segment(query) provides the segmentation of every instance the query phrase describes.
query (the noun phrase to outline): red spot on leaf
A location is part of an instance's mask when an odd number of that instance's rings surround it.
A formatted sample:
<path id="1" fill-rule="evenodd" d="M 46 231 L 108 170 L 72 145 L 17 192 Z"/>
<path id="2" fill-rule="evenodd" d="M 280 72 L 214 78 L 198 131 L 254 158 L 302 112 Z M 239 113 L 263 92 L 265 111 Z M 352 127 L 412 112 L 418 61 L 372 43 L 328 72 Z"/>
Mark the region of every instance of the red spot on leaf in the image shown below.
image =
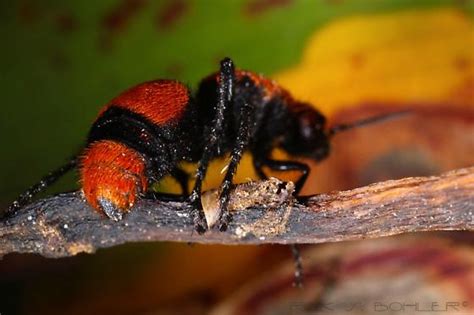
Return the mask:
<path id="1" fill-rule="evenodd" d="M 102 24 L 105 29 L 111 32 L 117 32 L 122 31 L 126 28 L 133 17 L 145 4 L 145 0 L 122 0 L 105 15 L 102 21 Z"/>
<path id="2" fill-rule="evenodd" d="M 36 4 L 35 4 L 31 1 L 24 0 L 19 3 L 19 4 L 17 13 L 19 22 L 25 25 L 31 25 L 39 21 L 41 14 L 40 10 Z"/>
<path id="3" fill-rule="evenodd" d="M 59 14 L 58 14 L 55 19 L 55 23 L 58 30 L 63 33 L 69 33 L 77 29 L 78 23 L 78 22 L 75 16 L 70 12 L 63 12 Z"/>
<path id="4" fill-rule="evenodd" d="M 156 20 L 156 24 L 159 29 L 169 29 L 176 25 L 177 21 L 185 15 L 188 10 L 189 6 L 188 2 L 184 0 L 171 0 L 166 3 L 160 10 L 157 15 Z"/>
<path id="5" fill-rule="evenodd" d="M 469 69 L 470 65 L 470 62 L 466 57 L 462 56 L 458 56 L 454 61 L 454 67 L 460 71 L 464 71 Z"/>
<path id="6" fill-rule="evenodd" d="M 252 0 L 254 1 L 250 1 L 244 8 L 244 14 L 250 17 L 254 17 L 259 16 L 265 13 L 274 8 L 283 7 L 290 5 L 293 1 L 291 0 Z"/>
<path id="7" fill-rule="evenodd" d="M 360 68 L 366 63 L 366 58 L 363 54 L 357 53 L 356 53 L 352 55 L 350 59 L 350 62 L 353 68 L 359 69 Z"/>
<path id="8" fill-rule="evenodd" d="M 121 0 L 113 7 L 103 16 L 101 24 L 104 31 L 101 37 L 100 44 L 101 48 L 111 48 L 112 44 L 112 37 L 124 31 L 129 26 L 131 21 L 136 14 L 146 5 L 146 0 Z"/>

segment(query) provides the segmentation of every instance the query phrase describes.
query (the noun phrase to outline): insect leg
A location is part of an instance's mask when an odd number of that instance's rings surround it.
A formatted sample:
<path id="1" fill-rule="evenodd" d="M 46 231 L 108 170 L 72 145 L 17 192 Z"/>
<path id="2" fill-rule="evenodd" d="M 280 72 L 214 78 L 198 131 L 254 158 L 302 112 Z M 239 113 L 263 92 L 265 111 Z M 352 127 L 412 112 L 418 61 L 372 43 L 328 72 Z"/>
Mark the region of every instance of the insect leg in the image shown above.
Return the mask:
<path id="1" fill-rule="evenodd" d="M 264 173 L 263 168 L 263 166 L 262 159 L 258 158 L 257 159 L 254 155 L 253 164 L 254 168 L 256 172 L 260 179 L 264 180 L 268 179 L 268 176 Z"/>
<path id="2" fill-rule="evenodd" d="M 37 183 L 32 186 L 24 192 L 11 204 L 7 210 L 6 215 L 11 215 L 15 213 L 19 209 L 29 203 L 34 196 L 43 191 L 54 183 L 60 178 L 73 168 L 77 166 L 79 158 L 76 156 L 69 160 L 66 164 L 52 171 L 45 176 Z"/>
<path id="3" fill-rule="evenodd" d="M 295 267 L 294 276 L 294 282 L 295 286 L 299 287 L 303 287 L 303 278 L 304 278 L 303 274 L 303 270 L 301 254 L 299 248 L 297 244 L 289 244 L 292 254 L 293 258 Z"/>
<path id="4" fill-rule="evenodd" d="M 231 219 L 231 215 L 227 208 L 229 200 L 230 189 L 232 185 L 234 176 L 238 165 L 249 141 L 249 131 L 250 119 L 252 114 L 251 109 L 252 107 L 246 103 L 244 103 L 241 108 L 240 122 L 235 141 L 235 143 L 230 156 L 231 160 L 227 166 L 226 174 L 220 188 L 220 204 L 219 217 L 218 221 L 219 223 L 218 227 L 220 231 L 225 231 Z"/>
<path id="5" fill-rule="evenodd" d="M 265 159 L 262 163 L 262 166 L 268 166 L 270 169 L 278 171 L 287 171 L 296 170 L 301 172 L 302 174 L 298 179 L 295 184 L 295 194 L 298 194 L 300 192 L 306 181 L 310 171 L 309 167 L 307 164 L 295 161 L 282 161 L 269 159 Z"/>
<path id="6" fill-rule="evenodd" d="M 190 202 L 193 208 L 192 212 L 195 228 L 198 233 L 204 233 L 207 228 L 201 202 L 201 195 L 202 183 L 207 171 L 210 161 L 214 154 L 219 136 L 223 133 L 224 125 L 224 116 L 226 108 L 230 105 L 233 94 L 233 85 L 235 77 L 233 61 L 227 57 L 221 61 L 220 72 L 220 81 L 218 85 L 218 98 L 216 106 L 216 113 L 211 128 L 208 130 L 206 144 L 197 169 L 195 184 L 190 196 Z"/>
<path id="7" fill-rule="evenodd" d="M 149 191 L 146 192 L 145 197 L 149 199 L 154 199 L 162 201 L 182 202 L 186 201 L 189 196 L 188 184 L 189 174 L 182 169 L 177 167 L 169 174 L 179 183 L 182 193 L 180 194 Z"/>
<path id="8" fill-rule="evenodd" d="M 297 170 L 302 172 L 302 174 L 295 184 L 295 193 L 298 194 L 305 182 L 309 173 L 309 168 L 306 164 L 298 162 L 288 161 L 279 161 L 268 159 L 263 160 L 258 158 L 254 160 L 254 166 L 257 173 L 261 179 L 268 179 L 262 168 L 264 164 L 271 169 L 280 171 Z M 289 244 L 295 265 L 294 280 L 295 286 L 299 287 L 303 287 L 303 270 L 302 261 L 299 249 L 297 244 Z"/>

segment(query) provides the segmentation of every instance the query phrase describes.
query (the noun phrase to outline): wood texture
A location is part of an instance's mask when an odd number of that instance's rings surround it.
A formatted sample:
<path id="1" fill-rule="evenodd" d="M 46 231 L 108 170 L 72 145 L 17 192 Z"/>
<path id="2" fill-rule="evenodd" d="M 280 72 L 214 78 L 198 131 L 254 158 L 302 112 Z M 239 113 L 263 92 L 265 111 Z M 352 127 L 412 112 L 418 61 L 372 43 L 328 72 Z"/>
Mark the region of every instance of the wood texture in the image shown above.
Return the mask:
<path id="1" fill-rule="evenodd" d="M 283 183 L 276 179 L 239 185 L 233 190 L 230 205 L 235 218 L 225 233 L 212 229 L 202 236 L 194 232 L 188 204 L 153 200 L 141 200 L 122 221 L 116 222 L 109 220 L 95 212 L 84 200 L 80 192 L 68 193 L 41 200 L 24 208 L 8 219 L 0 222 L 0 255 L 14 252 L 27 253 L 36 253 L 49 257 L 71 256 L 83 252 L 93 252 L 99 248 L 109 247 L 129 242 L 148 241 L 169 241 L 222 244 L 303 243 L 318 243 L 379 237 L 410 232 L 442 230 L 474 230 L 474 166 L 431 177 L 407 178 L 382 182 L 351 190 L 334 192 L 296 199 L 292 195 L 293 183 Z M 205 207 L 211 212 L 216 203 L 215 193 L 210 192 L 205 197 Z"/>

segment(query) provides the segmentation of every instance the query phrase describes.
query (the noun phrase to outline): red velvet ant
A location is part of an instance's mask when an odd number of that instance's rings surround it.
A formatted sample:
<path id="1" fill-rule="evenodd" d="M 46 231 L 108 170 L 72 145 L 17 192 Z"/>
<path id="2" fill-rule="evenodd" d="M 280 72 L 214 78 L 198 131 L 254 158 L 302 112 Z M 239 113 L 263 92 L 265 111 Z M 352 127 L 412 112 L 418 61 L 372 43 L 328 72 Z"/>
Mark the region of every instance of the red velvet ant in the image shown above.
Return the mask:
<path id="1" fill-rule="evenodd" d="M 394 114 L 382 115 L 353 123 L 326 128 L 326 118 L 310 104 L 295 100 L 289 93 L 275 82 L 253 72 L 235 69 L 231 59 L 225 58 L 220 65 L 220 71 L 202 80 L 195 95 L 183 84 L 177 81 L 159 80 L 142 83 L 126 91 L 108 103 L 100 112 L 89 133 L 85 149 L 66 164 L 48 175 L 21 195 L 9 208 L 9 212 L 15 211 L 30 201 L 33 196 L 46 188 L 71 169 L 78 166 L 85 198 L 94 209 L 114 220 L 120 220 L 123 214 L 130 210 L 138 198 L 155 195 L 149 189 L 150 184 L 158 181 L 166 175 L 172 175 L 180 184 L 183 194 L 174 196 L 180 198 L 187 197 L 192 207 L 192 216 L 197 232 L 204 233 L 207 228 L 200 200 L 202 182 L 206 174 L 210 160 L 230 152 L 230 159 L 220 189 L 220 213 L 218 224 L 219 230 L 226 230 L 232 216 L 226 209 L 234 174 L 244 151 L 250 151 L 257 174 L 263 179 L 267 178 L 262 167 L 277 171 L 297 170 L 302 174 L 295 184 L 296 194 L 301 190 L 310 171 L 308 165 L 293 160 L 283 161 L 274 160 L 269 156 L 272 150 L 278 146 L 291 155 L 311 158 L 317 161 L 324 159 L 330 152 L 329 140 L 337 132 L 383 119 Z M 194 189 L 188 195 L 188 175 L 178 166 L 181 161 L 199 162 Z"/>
<path id="2" fill-rule="evenodd" d="M 385 114 L 350 124 L 339 125 L 326 129 L 326 118 L 311 105 L 294 99 L 289 93 L 275 82 L 253 72 L 235 69 L 231 59 L 225 58 L 221 63 L 220 71 L 203 79 L 195 95 L 181 82 L 169 80 L 157 80 L 143 83 L 131 88 L 109 102 L 100 112 L 89 133 L 86 147 L 80 155 L 74 157 L 63 166 L 47 175 L 38 183 L 19 196 L 10 207 L 8 212 L 14 212 L 29 202 L 35 194 L 41 192 L 74 167 L 79 166 L 82 187 L 86 200 L 98 211 L 115 220 L 120 220 L 123 214 L 130 210 L 139 197 L 154 196 L 148 189 L 150 184 L 158 181 L 166 175 L 171 175 L 179 182 L 183 194 L 175 196 L 181 199 L 188 194 L 188 175 L 178 166 L 181 161 L 199 162 L 194 189 L 188 197 L 194 206 L 192 213 L 197 231 L 204 232 L 207 228 L 200 203 L 201 188 L 210 160 L 230 152 L 230 159 L 220 190 L 221 210 L 218 229 L 225 230 L 231 218 L 226 208 L 233 177 L 243 152 L 248 149 L 252 155 L 255 169 L 260 178 L 265 179 L 264 166 L 277 171 L 297 170 L 302 174 L 295 184 L 297 194 L 301 190 L 309 173 L 308 165 L 295 161 L 278 161 L 270 158 L 270 152 L 278 146 L 291 155 L 307 157 L 319 161 L 328 156 L 330 149 L 329 139 L 338 132 L 391 117 L 394 113 Z"/>

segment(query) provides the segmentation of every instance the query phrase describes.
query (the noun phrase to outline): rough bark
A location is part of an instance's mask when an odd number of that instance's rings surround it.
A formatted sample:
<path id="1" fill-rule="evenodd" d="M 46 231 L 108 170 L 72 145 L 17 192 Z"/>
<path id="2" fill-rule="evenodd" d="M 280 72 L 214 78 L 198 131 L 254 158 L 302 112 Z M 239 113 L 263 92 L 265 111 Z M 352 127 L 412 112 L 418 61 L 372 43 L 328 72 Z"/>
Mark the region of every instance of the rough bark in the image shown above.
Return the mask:
<path id="1" fill-rule="evenodd" d="M 41 200 L 22 209 L 7 220 L 0 222 L 0 256 L 11 252 L 36 253 L 49 257 L 71 256 L 83 252 L 93 252 L 97 249 L 130 242 L 147 241 L 170 241 L 223 244 L 302 243 L 318 243 L 379 237 L 410 232 L 442 230 L 474 230 L 474 166 L 431 177 L 407 178 L 382 182 L 351 190 L 334 192 L 296 199 L 292 196 L 293 184 L 280 182 L 276 179 L 237 185 L 232 194 L 230 205 L 234 217 L 227 231 L 221 232 L 211 229 L 202 236 L 194 232 L 188 203 L 142 200 L 119 222 L 110 221 L 96 212 L 83 200 L 80 192 L 68 193 Z M 215 209 L 217 193 L 211 191 L 205 195 L 204 202 L 208 219 L 212 220 L 212 213 Z"/>

